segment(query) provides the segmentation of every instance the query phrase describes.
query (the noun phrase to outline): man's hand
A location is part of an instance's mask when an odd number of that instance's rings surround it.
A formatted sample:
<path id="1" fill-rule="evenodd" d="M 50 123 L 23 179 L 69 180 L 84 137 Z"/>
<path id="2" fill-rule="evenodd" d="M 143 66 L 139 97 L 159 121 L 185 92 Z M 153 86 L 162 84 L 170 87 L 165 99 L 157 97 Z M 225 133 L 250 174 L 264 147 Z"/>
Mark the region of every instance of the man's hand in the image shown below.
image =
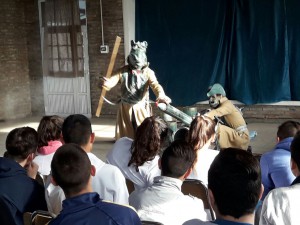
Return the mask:
<path id="1" fill-rule="evenodd" d="M 160 97 L 156 99 L 156 104 L 161 103 L 169 104 L 173 101 L 167 96 L 163 96 L 165 97 Z"/>
<path id="2" fill-rule="evenodd" d="M 101 87 L 108 91 L 111 89 L 111 85 L 110 80 L 104 77 L 100 77 L 100 86 L 103 86 Z"/>
<path id="3" fill-rule="evenodd" d="M 27 167 L 27 175 L 32 178 L 35 179 L 36 179 L 36 174 L 37 176 L 39 166 L 34 162 L 32 161 Z"/>

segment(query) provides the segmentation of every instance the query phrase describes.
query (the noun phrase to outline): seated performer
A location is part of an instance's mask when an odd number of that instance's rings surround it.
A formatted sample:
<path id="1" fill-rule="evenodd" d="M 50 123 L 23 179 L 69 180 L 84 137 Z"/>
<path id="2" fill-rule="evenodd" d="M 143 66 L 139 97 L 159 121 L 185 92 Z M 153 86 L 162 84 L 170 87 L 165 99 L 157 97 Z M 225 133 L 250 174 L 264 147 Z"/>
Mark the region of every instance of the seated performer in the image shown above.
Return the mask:
<path id="1" fill-rule="evenodd" d="M 149 62 L 147 61 L 146 50 L 148 45 L 146 41 L 142 42 L 137 42 L 131 41 L 132 49 L 127 59 L 128 65 L 123 67 L 108 79 L 104 78 L 103 88 L 109 91 L 113 87 L 120 81 L 121 85 L 121 96 L 119 108 L 117 116 L 116 133 L 116 139 L 124 137 L 134 138 L 135 131 L 145 118 L 151 116 L 151 113 L 149 101 L 149 85 L 158 99 L 155 101 L 160 102 L 170 103 L 171 99 L 166 96 L 162 87 L 157 80 L 154 71 L 149 68 Z"/>
<path id="2" fill-rule="evenodd" d="M 247 150 L 250 141 L 249 134 L 246 123 L 239 109 L 233 105 L 231 101 L 226 98 L 226 92 L 220 84 L 216 83 L 208 89 L 207 95 L 209 99 L 209 103 L 212 109 L 208 113 L 204 114 L 214 120 L 216 115 L 218 117 L 223 117 L 227 125 L 220 124 L 217 131 L 218 139 L 218 144 L 221 149 L 230 147 L 239 148 Z"/>

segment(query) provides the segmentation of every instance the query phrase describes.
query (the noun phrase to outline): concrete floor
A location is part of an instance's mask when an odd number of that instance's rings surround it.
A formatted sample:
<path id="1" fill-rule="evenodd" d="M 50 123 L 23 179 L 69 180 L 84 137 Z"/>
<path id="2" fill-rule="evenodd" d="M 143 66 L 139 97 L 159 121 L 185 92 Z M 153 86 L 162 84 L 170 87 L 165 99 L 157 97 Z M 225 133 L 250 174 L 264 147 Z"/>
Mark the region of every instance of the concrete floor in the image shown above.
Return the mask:
<path id="1" fill-rule="evenodd" d="M 115 117 L 107 116 L 100 116 L 99 118 L 95 117 L 91 119 L 92 127 L 93 131 L 96 135 L 96 139 L 94 145 L 93 151 L 95 155 L 105 161 L 107 152 L 110 150 L 114 142 L 115 122 Z M 250 131 L 253 130 L 257 131 L 258 134 L 254 140 L 250 143 L 252 147 L 253 153 L 257 153 L 261 154 L 273 148 L 276 143 L 276 136 L 277 128 L 281 122 L 249 122 L 248 120 L 248 127 Z M 5 142 L 7 134 L 9 131 L 17 127 L 25 126 L 29 126 L 37 129 L 40 117 L 31 117 L 27 118 L 0 122 L 0 155 L 2 156 L 5 151 Z"/>

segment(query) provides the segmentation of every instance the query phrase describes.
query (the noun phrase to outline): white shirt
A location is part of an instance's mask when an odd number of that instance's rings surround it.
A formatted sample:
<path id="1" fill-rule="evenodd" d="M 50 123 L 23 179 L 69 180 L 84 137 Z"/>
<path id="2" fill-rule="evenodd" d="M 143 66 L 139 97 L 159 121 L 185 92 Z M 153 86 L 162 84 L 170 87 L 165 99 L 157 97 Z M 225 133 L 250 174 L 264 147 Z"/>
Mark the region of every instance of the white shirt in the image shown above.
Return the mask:
<path id="1" fill-rule="evenodd" d="M 186 221 L 194 219 L 207 220 L 208 216 L 204 209 L 203 202 L 199 199 L 190 195 L 184 195 L 181 191 L 182 180 L 177 179 L 173 178 L 164 176 L 159 176 L 154 178 L 154 182 L 152 186 L 132 192 L 129 198 L 129 204 L 136 209 L 139 216 L 141 220 L 144 220 L 160 222 L 166 225 L 171 225 L 182 224 Z"/>
<path id="2" fill-rule="evenodd" d="M 260 220 L 259 225 L 296 225 L 300 224 L 300 218 L 299 214 L 300 204 L 300 184 L 297 184 L 287 187 L 273 189 L 266 197 L 263 203 Z"/>
<path id="3" fill-rule="evenodd" d="M 39 166 L 38 171 L 41 175 L 45 176 L 50 174 L 51 168 L 51 163 L 53 156 L 55 152 L 52 153 L 47 155 L 37 155 L 34 159 L 33 161 Z"/>
<path id="4" fill-rule="evenodd" d="M 188 179 L 196 179 L 201 180 L 206 186 L 208 183 L 208 171 L 212 162 L 217 155 L 218 155 L 219 151 L 213 150 L 208 148 L 209 146 L 210 145 L 205 145 L 203 148 L 197 151 L 197 161 L 192 172 L 191 173 L 187 178 Z"/>
<path id="5" fill-rule="evenodd" d="M 158 166 L 159 155 L 155 157 L 152 161 L 146 161 L 143 165 L 138 167 L 140 172 L 137 172 L 135 166 L 131 165 L 128 168 L 128 163 L 131 157 L 131 147 L 133 140 L 126 137 L 124 137 L 117 140 L 113 146 L 112 150 L 107 154 L 107 162 L 118 167 L 126 178 L 130 180 L 134 183 L 136 189 L 138 189 L 149 186 L 153 183 L 153 178 L 160 175 L 161 171 Z"/>
<path id="6" fill-rule="evenodd" d="M 98 158 L 92 153 L 87 153 L 92 165 L 94 165 L 96 169 L 96 173 L 94 177 L 92 177 L 92 185 L 93 191 L 97 192 L 100 196 L 100 198 L 105 200 L 110 201 L 121 204 L 128 204 L 128 198 L 129 196 L 124 176 L 118 168 L 112 165 L 107 164 Z M 45 185 L 46 189 L 46 199 L 48 207 L 48 211 L 57 215 L 61 211 L 62 207 L 62 202 L 65 198 L 64 194 L 61 188 L 57 186 L 51 185 L 49 178 L 48 178 Z"/>

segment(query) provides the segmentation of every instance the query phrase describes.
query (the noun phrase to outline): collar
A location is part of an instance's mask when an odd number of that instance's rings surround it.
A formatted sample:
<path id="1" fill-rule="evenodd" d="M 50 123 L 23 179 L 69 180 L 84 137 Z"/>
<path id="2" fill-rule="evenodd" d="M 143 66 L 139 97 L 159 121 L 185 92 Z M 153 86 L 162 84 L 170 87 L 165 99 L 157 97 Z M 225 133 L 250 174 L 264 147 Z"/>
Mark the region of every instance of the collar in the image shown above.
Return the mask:
<path id="1" fill-rule="evenodd" d="M 220 99 L 220 102 L 221 104 L 228 100 L 228 98 L 224 96 Z"/>
<path id="2" fill-rule="evenodd" d="M 296 177 L 296 178 L 291 184 L 291 186 L 297 184 L 299 184 L 300 182 L 300 176 Z"/>
<path id="3" fill-rule="evenodd" d="M 93 193 L 87 193 L 73 197 L 65 199 L 62 203 L 62 208 L 64 209 L 60 212 L 63 213 L 70 213 L 83 210 L 83 209 L 92 207 L 101 200 L 99 194 L 95 192 L 91 192 Z"/>
<path id="4" fill-rule="evenodd" d="M 217 219 L 214 221 L 212 222 L 215 223 L 219 225 L 253 225 L 249 223 L 244 223 L 231 221 L 222 219 Z"/>
<path id="5" fill-rule="evenodd" d="M 153 184 L 155 186 L 166 186 L 173 187 L 181 191 L 181 188 L 183 181 L 180 180 L 180 179 L 168 177 L 166 176 L 156 176 L 158 177 L 154 177 Z"/>

